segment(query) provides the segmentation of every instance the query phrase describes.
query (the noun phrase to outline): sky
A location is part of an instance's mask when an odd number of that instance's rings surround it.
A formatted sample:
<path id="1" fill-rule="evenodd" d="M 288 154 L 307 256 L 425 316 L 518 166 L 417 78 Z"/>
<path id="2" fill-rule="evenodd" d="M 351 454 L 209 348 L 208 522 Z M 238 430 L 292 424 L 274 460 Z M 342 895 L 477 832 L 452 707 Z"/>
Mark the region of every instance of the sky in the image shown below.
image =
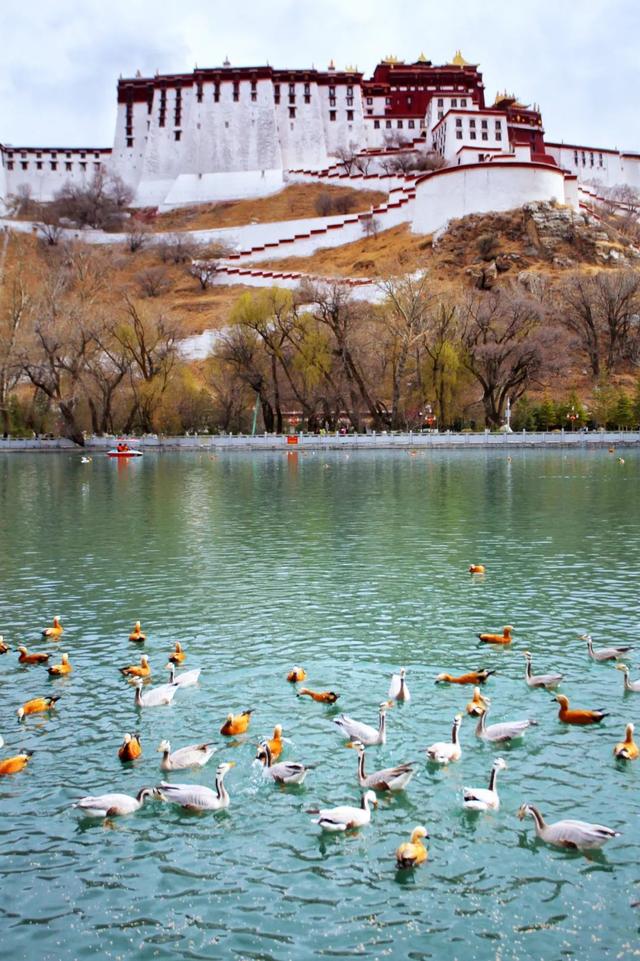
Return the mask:
<path id="1" fill-rule="evenodd" d="M 338 67 L 355 64 L 368 76 L 378 61 L 390 53 L 411 63 L 422 52 L 436 64 L 449 62 L 457 48 L 483 71 L 488 103 L 500 89 L 515 93 L 523 103 L 539 103 L 548 140 L 640 151 L 638 94 L 640 74 L 640 0 L 454 0 L 268 0 L 0 0 L 0 142 L 29 146 L 111 146 L 114 132 L 117 76 L 190 71 L 195 67 L 219 66 L 227 56 L 234 66 L 269 64 L 282 68 L 315 66 L 323 70 L 332 57 Z"/>

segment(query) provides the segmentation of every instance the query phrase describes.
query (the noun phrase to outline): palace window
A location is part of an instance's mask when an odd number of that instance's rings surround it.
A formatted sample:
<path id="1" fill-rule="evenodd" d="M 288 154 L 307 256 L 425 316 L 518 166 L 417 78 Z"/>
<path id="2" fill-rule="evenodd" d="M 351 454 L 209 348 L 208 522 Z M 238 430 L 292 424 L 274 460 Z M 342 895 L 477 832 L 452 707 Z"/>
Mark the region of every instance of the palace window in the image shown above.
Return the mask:
<path id="1" fill-rule="evenodd" d="M 594 155 L 592 151 L 590 154 L 590 166 L 593 167 L 594 165 Z"/>
<path id="2" fill-rule="evenodd" d="M 453 108 L 457 108 L 458 104 L 457 98 L 452 98 L 451 103 L 451 107 Z"/>
<path id="3" fill-rule="evenodd" d="M 37 170 L 41 170 L 43 166 L 43 165 L 42 161 L 36 161 L 36 168 Z"/>
<path id="4" fill-rule="evenodd" d="M 235 81 L 233 83 L 233 101 L 238 103 L 239 99 L 239 82 Z"/>
<path id="5" fill-rule="evenodd" d="M 296 99 L 296 98 L 295 94 L 289 94 L 288 101 L 290 105 L 295 105 Z"/>
<path id="6" fill-rule="evenodd" d="M 374 123 L 374 129 L 380 129 L 380 122 L 379 120 L 375 120 Z"/>
<path id="7" fill-rule="evenodd" d="M 352 96 L 353 94 L 353 86 L 349 85 L 348 87 L 347 85 L 347 96 Z"/>
<path id="8" fill-rule="evenodd" d="M 134 141 L 132 137 L 127 137 L 126 140 L 126 144 L 127 148 L 132 148 L 134 144 Z M 161 124 L 162 127 L 165 124 Z"/>
<path id="9" fill-rule="evenodd" d="M 251 84 L 251 101 L 256 103 L 257 99 L 257 85 L 256 81 L 252 81 Z"/>
<path id="10" fill-rule="evenodd" d="M 329 117 L 330 121 L 336 121 L 337 111 L 335 110 L 330 110 L 329 113 Z"/>
<path id="11" fill-rule="evenodd" d="M 164 113 L 161 113 L 159 117 L 159 127 L 164 127 L 165 125 L 165 117 Z"/>
<path id="12" fill-rule="evenodd" d="M 585 152 L 583 151 L 581 152 L 582 164 L 585 165 L 586 165 L 586 159 Z"/>
<path id="13" fill-rule="evenodd" d="M 71 171 L 72 169 L 72 163 L 68 161 L 66 162 L 65 163 L 65 168 L 67 171 Z"/>
<path id="14" fill-rule="evenodd" d="M 366 112 L 368 117 L 373 115 L 373 109 L 369 109 L 369 107 Z"/>
<path id="15" fill-rule="evenodd" d="M 460 102 L 460 104 L 462 108 L 466 108 L 467 106 L 467 100 L 466 98 L 462 98 Z"/>
<path id="16" fill-rule="evenodd" d="M 354 117 L 354 111 L 352 110 L 347 110 L 347 120 L 349 121 L 353 121 Z"/>
<path id="17" fill-rule="evenodd" d="M 295 95 L 295 84 L 293 83 L 289 83 L 288 87 L 288 91 L 290 96 Z"/>
<path id="18" fill-rule="evenodd" d="M 304 87 L 304 95 L 306 96 L 310 96 L 310 84 L 305 82 Z"/>
<path id="19" fill-rule="evenodd" d="M 289 109 L 289 118 L 291 119 L 295 119 L 296 113 L 296 108 L 290 106 Z"/>
<path id="20" fill-rule="evenodd" d="M 460 118 L 456 118 L 456 127 L 462 127 L 462 119 Z"/>
<path id="21" fill-rule="evenodd" d="M 197 101 L 198 103 L 202 103 L 203 97 L 203 89 L 202 82 L 199 81 L 197 84 L 197 89 L 196 87 L 197 95 Z"/>
<path id="22" fill-rule="evenodd" d="M 456 138 L 460 140 L 464 139 L 463 138 L 463 134 L 461 130 L 456 130 Z"/>
<path id="23" fill-rule="evenodd" d="M 385 125 L 386 128 L 389 129 L 393 126 L 392 125 L 391 120 L 386 120 Z"/>
<path id="24" fill-rule="evenodd" d="M 412 129 L 416 128 L 415 127 L 415 123 L 414 120 L 409 120 L 408 123 L 408 127 Z"/>
<path id="25" fill-rule="evenodd" d="M 497 130 L 501 130 L 501 122 L 500 120 L 496 120 L 495 123 L 495 129 Z"/>
<path id="26" fill-rule="evenodd" d="M 444 112 L 440 110 L 439 112 L 438 110 L 438 120 L 442 120 L 444 115 Z"/>
<path id="27" fill-rule="evenodd" d="M 335 97 L 336 91 L 336 90 L 335 86 L 331 85 L 330 87 L 329 85 L 329 93 L 330 97 Z"/>
<path id="28" fill-rule="evenodd" d="M 311 96 L 309 95 L 304 95 L 304 100 L 305 104 L 310 104 L 311 100 Z"/>
<path id="29" fill-rule="evenodd" d="M 471 130 L 470 133 L 470 139 L 475 140 L 476 138 L 476 134 L 475 130 Z"/>
<path id="30" fill-rule="evenodd" d="M 397 123 L 397 127 L 398 129 L 402 129 L 403 127 L 403 122 L 402 120 L 398 120 Z"/>
<path id="31" fill-rule="evenodd" d="M 487 131 L 482 131 L 482 140 L 486 141 L 487 139 L 488 141 L 488 135 Z"/>
<path id="32" fill-rule="evenodd" d="M 353 106 L 353 98 L 352 96 L 348 96 L 346 99 L 346 105 L 349 106 Z"/>
<path id="33" fill-rule="evenodd" d="M 96 171 L 99 170 L 101 165 L 100 162 L 94 162 L 93 166 Z"/>
<path id="34" fill-rule="evenodd" d="M 476 124 L 475 118 L 474 120 L 473 118 L 469 120 L 469 124 L 470 128 L 475 128 Z"/>
<path id="35" fill-rule="evenodd" d="M 481 122 L 481 126 L 483 129 L 487 129 L 488 125 L 488 121 L 486 120 L 482 120 Z"/>
<path id="36" fill-rule="evenodd" d="M 278 84 L 274 84 L 274 103 L 279 105 L 280 101 L 280 85 Z"/>
<path id="37" fill-rule="evenodd" d="M 437 106 L 440 108 L 441 108 L 445 105 L 444 104 L 443 98 L 438 98 L 437 102 Z"/>
<path id="38" fill-rule="evenodd" d="M 27 170 L 28 168 L 28 162 L 26 161 L 21 161 L 21 166 L 22 170 Z"/>
<path id="39" fill-rule="evenodd" d="M 220 85 L 217 81 L 214 85 L 214 89 L 213 96 L 214 102 L 219 102 L 220 98 Z"/>
<path id="40" fill-rule="evenodd" d="M 56 161 L 52 161 L 51 160 L 50 165 L 52 171 L 56 171 L 57 169 L 57 163 Z"/>
<path id="41" fill-rule="evenodd" d="M 181 140 L 181 130 L 175 130 L 174 133 L 174 140 L 177 142 Z"/>
<path id="42" fill-rule="evenodd" d="M 7 169 L 11 171 L 12 170 L 14 169 L 14 164 L 13 160 L 7 162 Z"/>
<path id="43" fill-rule="evenodd" d="M 367 105 L 370 106 L 373 104 L 373 100 L 371 97 L 367 97 L 366 100 Z"/>
<path id="44" fill-rule="evenodd" d="M 496 141 L 501 141 L 502 139 L 502 134 L 499 130 L 495 133 L 495 137 Z"/>
<path id="45" fill-rule="evenodd" d="M 599 166 L 602 167 L 603 167 L 603 155 L 601 152 L 599 155 Z"/>
<path id="46" fill-rule="evenodd" d="M 87 165 L 85 161 L 81 161 L 80 164 L 81 171 L 86 171 L 86 167 Z"/>

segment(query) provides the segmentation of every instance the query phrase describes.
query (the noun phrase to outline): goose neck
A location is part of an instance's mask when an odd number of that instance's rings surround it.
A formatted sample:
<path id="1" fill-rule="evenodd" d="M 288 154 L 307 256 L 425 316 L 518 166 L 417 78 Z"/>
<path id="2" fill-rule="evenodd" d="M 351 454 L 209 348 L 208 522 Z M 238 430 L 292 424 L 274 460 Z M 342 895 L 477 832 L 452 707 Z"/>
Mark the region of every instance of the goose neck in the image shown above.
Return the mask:
<path id="1" fill-rule="evenodd" d="M 498 769 L 494 766 L 491 771 L 489 783 L 489 790 L 495 793 L 496 789 L 497 777 Z"/>
<path id="2" fill-rule="evenodd" d="M 378 735 L 379 743 L 384 744 L 386 739 L 386 711 L 383 709 L 381 709 L 379 715 L 379 724 Z"/>
<path id="3" fill-rule="evenodd" d="M 228 798 L 228 793 L 224 784 L 224 774 L 218 772 L 216 775 L 215 785 L 217 796 L 219 801 L 226 801 Z"/>
<path id="4" fill-rule="evenodd" d="M 364 782 L 366 777 L 365 772 L 365 751 L 360 749 L 358 760 L 358 776 L 361 783 Z"/>
<path id="5" fill-rule="evenodd" d="M 546 827 L 546 823 L 541 813 L 537 807 L 533 805 L 528 805 L 529 810 L 534 820 L 537 832 L 539 833 Z"/>
<path id="6" fill-rule="evenodd" d="M 458 742 L 459 722 L 455 721 L 453 725 L 452 732 L 452 743 L 456 746 Z"/>

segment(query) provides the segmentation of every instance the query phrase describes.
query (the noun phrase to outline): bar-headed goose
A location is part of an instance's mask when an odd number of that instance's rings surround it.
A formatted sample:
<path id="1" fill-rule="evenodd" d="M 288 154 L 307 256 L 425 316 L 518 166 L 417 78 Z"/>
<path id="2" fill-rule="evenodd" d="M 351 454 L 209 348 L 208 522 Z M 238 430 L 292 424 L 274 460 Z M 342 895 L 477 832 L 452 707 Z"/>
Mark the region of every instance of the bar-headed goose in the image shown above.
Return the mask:
<path id="1" fill-rule="evenodd" d="M 532 675 L 532 655 L 528 650 L 522 653 L 526 662 L 525 675 L 525 679 L 528 686 L 534 688 L 543 688 L 548 689 L 556 687 L 562 681 L 564 674 L 556 673 Z"/>
<path id="2" fill-rule="evenodd" d="M 384 745 L 386 741 L 386 711 L 390 705 L 388 701 L 380 702 L 379 711 L 379 724 L 378 729 L 371 726 L 355 720 L 343 713 L 332 721 L 338 727 L 345 737 L 358 741 L 367 746 Z"/>
<path id="3" fill-rule="evenodd" d="M 441 764 L 446 764 L 460 759 L 462 753 L 459 741 L 459 730 L 462 719 L 462 715 L 456 713 L 453 724 L 451 742 L 437 742 L 428 747 L 426 751 L 427 759 L 433 762 Z"/>
<path id="4" fill-rule="evenodd" d="M 399 791 L 404 789 L 411 779 L 414 773 L 413 767 L 410 763 L 397 765 L 391 768 L 379 770 L 369 775 L 365 774 L 365 747 L 360 741 L 354 741 L 352 745 L 358 752 L 358 780 L 361 787 L 381 791 Z"/>
<path id="5" fill-rule="evenodd" d="M 518 817 L 521 821 L 528 815 L 534 819 L 536 833 L 539 838 L 547 843 L 557 846 L 582 850 L 599 848 L 612 838 L 620 836 L 620 832 L 601 825 L 575 820 L 568 819 L 559 821 L 548 825 L 537 807 L 525 802 L 518 811 Z"/>
<path id="6" fill-rule="evenodd" d="M 623 657 L 627 653 L 633 650 L 633 647 L 628 645 L 624 646 L 613 646 L 596 649 L 593 648 L 593 641 L 590 634 L 584 634 L 579 637 L 586 642 L 589 655 L 592 659 L 598 662 L 604 662 L 610 660 L 616 660 Z"/>
<path id="7" fill-rule="evenodd" d="M 109 793 L 101 795 L 83 797 L 72 805 L 86 815 L 97 817 L 109 817 L 132 814 L 141 808 L 147 798 L 155 796 L 152 788 L 145 787 L 141 789 L 135 797 L 119 793 Z"/>
<path id="8" fill-rule="evenodd" d="M 161 769 L 165 771 L 180 770 L 204 766 L 211 758 L 217 749 L 209 743 L 190 745 L 171 752 L 171 743 L 166 739 L 161 741 L 157 751 L 163 754 L 160 764 Z"/>
<path id="9" fill-rule="evenodd" d="M 193 784 L 177 784 L 162 782 L 157 789 L 158 793 L 162 800 L 179 805 L 186 809 L 199 812 L 209 810 L 220 810 L 229 806 L 230 798 L 224 783 L 224 778 L 230 769 L 235 766 L 235 762 L 224 762 L 217 767 L 215 781 L 215 790 L 203 785 Z"/>
<path id="10" fill-rule="evenodd" d="M 481 811 L 492 810 L 498 810 L 500 806 L 500 801 L 497 789 L 497 774 L 499 770 L 504 770 L 507 766 L 505 761 L 501 758 L 496 758 L 493 763 L 490 776 L 488 789 L 463 787 L 463 804 L 466 809 Z"/>
<path id="11" fill-rule="evenodd" d="M 304 764 L 297 762 L 281 762 L 273 763 L 273 758 L 269 744 L 267 740 L 260 743 L 256 756 L 262 763 L 262 770 L 263 776 L 281 784 L 302 784 L 309 769 Z"/>
<path id="12" fill-rule="evenodd" d="M 391 679 L 388 696 L 392 700 L 404 701 L 409 702 L 411 697 L 406 681 L 406 669 L 402 666 L 398 674 L 393 674 Z"/>
<path id="13" fill-rule="evenodd" d="M 504 722 L 490 725 L 486 725 L 486 719 L 489 712 L 489 708 L 481 715 L 475 730 L 476 736 L 483 740 L 490 742 L 507 742 L 522 737 L 527 729 L 531 726 L 537 725 L 537 721 L 528 719 Z"/>
<path id="14" fill-rule="evenodd" d="M 369 823 L 371 819 L 371 813 L 370 804 L 377 806 L 378 802 L 375 793 L 368 789 L 362 796 L 360 807 L 344 805 L 330 809 L 310 809 L 307 813 L 318 814 L 317 818 L 312 819 L 312 823 L 318 824 L 324 831 L 336 832 L 359 828 Z"/>

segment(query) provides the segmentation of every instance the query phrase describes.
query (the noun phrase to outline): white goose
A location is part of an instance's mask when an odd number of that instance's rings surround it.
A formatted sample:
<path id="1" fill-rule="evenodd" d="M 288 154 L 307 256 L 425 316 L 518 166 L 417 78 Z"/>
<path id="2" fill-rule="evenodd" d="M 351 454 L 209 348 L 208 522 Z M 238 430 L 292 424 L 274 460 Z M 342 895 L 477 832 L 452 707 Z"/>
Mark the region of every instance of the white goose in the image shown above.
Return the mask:
<path id="1" fill-rule="evenodd" d="M 483 740 L 491 742 L 501 742 L 510 741 L 523 736 L 527 728 L 531 726 L 537 725 L 537 721 L 527 719 L 505 722 L 489 725 L 486 724 L 486 718 L 489 712 L 489 707 L 481 716 L 475 730 L 476 736 Z"/>
<path id="2" fill-rule="evenodd" d="M 610 660 L 616 660 L 622 658 L 624 655 L 633 650 L 633 647 L 628 645 L 624 646 L 613 646 L 596 649 L 593 648 L 593 641 L 590 634 L 583 634 L 581 639 L 586 641 L 589 655 L 592 659 L 598 662 L 604 662 Z"/>
<path id="3" fill-rule="evenodd" d="M 500 801 L 497 789 L 497 771 L 506 769 L 507 765 L 505 761 L 501 758 L 496 758 L 493 763 L 491 771 L 488 789 L 480 789 L 463 787 L 463 804 L 465 808 L 473 810 L 482 811 L 490 810 L 495 811 L 499 809 L 500 805 Z"/>
<path id="4" fill-rule="evenodd" d="M 460 759 L 462 753 L 459 741 L 459 730 L 462 719 L 462 714 L 456 714 L 454 720 L 452 731 L 452 737 L 450 742 L 437 742 L 428 747 L 426 751 L 427 759 L 436 763 L 442 764 L 446 764 Z"/>
<path id="5" fill-rule="evenodd" d="M 159 685 L 142 693 L 143 683 L 143 678 L 136 678 L 134 682 L 136 690 L 134 702 L 137 707 L 149 707 L 167 705 L 171 703 L 178 689 L 178 685 L 167 684 L 163 685 Z"/>
<path id="6" fill-rule="evenodd" d="M 262 772 L 263 776 L 281 784 L 302 784 L 309 769 L 304 764 L 297 762 L 281 762 L 273 763 L 271 750 L 267 741 L 261 741 L 256 757 L 262 762 Z"/>
<path id="7" fill-rule="evenodd" d="M 629 667 L 624 664 L 616 665 L 616 669 L 624 672 L 624 690 L 626 691 L 640 693 L 640 679 L 633 681 L 629 681 Z"/>
<path id="8" fill-rule="evenodd" d="M 539 838 L 547 843 L 561 847 L 577 849 L 590 849 L 601 848 L 608 840 L 621 835 L 617 831 L 601 825 L 570 819 L 563 820 L 550 824 L 546 823 L 538 808 L 532 804 L 524 803 L 518 811 L 518 817 L 521 821 L 529 814 L 534 820 L 536 833 Z"/>
<path id="9" fill-rule="evenodd" d="M 385 701 L 380 703 L 379 710 L 379 725 L 377 730 L 372 726 L 359 722 L 344 714 L 342 714 L 332 721 L 342 732 L 344 736 L 368 746 L 384 745 L 386 742 L 386 711 L 389 706 L 389 702 Z"/>
<path id="10" fill-rule="evenodd" d="M 195 686 L 198 682 L 202 669 L 198 668 L 186 671 L 176 674 L 174 662 L 169 662 L 164 668 L 170 672 L 170 684 L 182 687 Z"/>
<path id="11" fill-rule="evenodd" d="M 414 770 L 411 764 L 402 764 L 392 768 L 378 770 L 374 773 L 366 775 L 365 770 L 365 747 L 361 742 L 355 741 L 352 746 L 358 751 L 358 780 L 361 788 L 367 788 L 382 791 L 399 791 L 404 789 L 414 775 Z"/>
<path id="12" fill-rule="evenodd" d="M 318 824 L 325 831 L 337 832 L 355 828 L 359 828 L 369 823 L 371 819 L 370 803 L 377 807 L 378 802 L 375 793 L 368 789 L 362 796 L 360 807 L 348 806 L 341 806 L 331 809 L 309 810 L 308 813 L 318 814 L 317 818 L 312 819 L 312 823 Z"/>
<path id="13" fill-rule="evenodd" d="M 215 790 L 203 785 L 193 784 L 175 784 L 162 781 L 157 790 L 162 800 L 182 806 L 186 809 L 194 811 L 219 810 L 229 806 L 230 798 L 224 783 L 224 777 L 231 768 L 235 766 L 235 762 L 224 762 L 217 767 L 215 782 Z"/>
<path id="14" fill-rule="evenodd" d="M 83 797 L 72 805 L 82 811 L 85 815 L 97 817 L 108 817 L 124 815 L 134 813 L 141 808 L 147 798 L 153 797 L 155 793 L 153 788 L 141 788 L 136 797 L 119 793 L 109 793 L 101 795 Z"/>
<path id="15" fill-rule="evenodd" d="M 411 696 L 405 679 L 406 675 L 406 669 L 402 666 L 398 674 L 393 674 L 391 680 L 388 695 L 389 699 L 410 702 Z"/>
<path id="16" fill-rule="evenodd" d="M 164 753 L 160 764 L 161 769 L 165 771 L 179 770 L 196 767 L 202 767 L 210 760 L 217 749 L 208 743 L 187 746 L 172 752 L 169 740 L 161 740 L 158 751 Z"/>
<path id="17" fill-rule="evenodd" d="M 563 680 L 564 674 L 556 673 L 532 675 L 532 654 L 528 651 L 524 651 L 523 655 L 526 661 L 525 679 L 528 686 L 534 688 L 542 688 L 549 689 L 554 688 Z"/>

